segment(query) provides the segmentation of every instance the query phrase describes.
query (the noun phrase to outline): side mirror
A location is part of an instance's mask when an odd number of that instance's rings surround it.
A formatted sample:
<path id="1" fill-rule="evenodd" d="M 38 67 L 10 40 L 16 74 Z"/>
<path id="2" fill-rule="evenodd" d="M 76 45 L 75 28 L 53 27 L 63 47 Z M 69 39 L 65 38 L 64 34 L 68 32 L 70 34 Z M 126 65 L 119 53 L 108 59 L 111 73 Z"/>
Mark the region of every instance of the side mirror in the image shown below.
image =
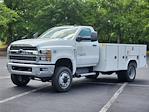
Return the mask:
<path id="1" fill-rule="evenodd" d="M 98 38 L 97 32 L 92 32 L 91 35 L 91 41 L 97 41 L 98 40 L 97 36 Z"/>
<path id="2" fill-rule="evenodd" d="M 38 32 L 37 32 L 33 34 L 33 38 L 37 38 L 38 36 Z"/>
<path id="3" fill-rule="evenodd" d="M 76 38 L 77 43 L 78 42 L 82 41 L 82 37 L 80 36 Z"/>
<path id="4" fill-rule="evenodd" d="M 79 41 L 86 40 L 91 40 L 90 36 L 86 36 L 82 37 L 80 36 L 76 38 L 76 41 L 81 42 Z"/>

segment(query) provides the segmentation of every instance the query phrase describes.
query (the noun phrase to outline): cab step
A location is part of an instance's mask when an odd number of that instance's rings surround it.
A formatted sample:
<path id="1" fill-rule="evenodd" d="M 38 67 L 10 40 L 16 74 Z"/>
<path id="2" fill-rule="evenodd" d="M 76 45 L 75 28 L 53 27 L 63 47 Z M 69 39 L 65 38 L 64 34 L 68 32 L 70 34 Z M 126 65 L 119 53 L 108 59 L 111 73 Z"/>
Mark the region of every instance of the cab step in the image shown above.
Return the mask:
<path id="1" fill-rule="evenodd" d="M 96 72 L 91 72 L 89 73 L 85 73 L 79 74 L 75 74 L 75 77 L 83 77 L 91 75 L 96 75 Z"/>

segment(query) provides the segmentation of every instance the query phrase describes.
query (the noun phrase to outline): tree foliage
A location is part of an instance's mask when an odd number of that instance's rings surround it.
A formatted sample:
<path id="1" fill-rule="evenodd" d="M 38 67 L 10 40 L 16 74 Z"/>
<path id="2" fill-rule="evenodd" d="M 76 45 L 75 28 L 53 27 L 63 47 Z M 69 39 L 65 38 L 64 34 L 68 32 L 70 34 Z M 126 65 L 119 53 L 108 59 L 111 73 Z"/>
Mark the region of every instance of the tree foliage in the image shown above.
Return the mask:
<path id="1" fill-rule="evenodd" d="M 7 40 L 7 34 L 8 24 L 15 22 L 17 20 L 18 16 L 16 12 L 6 7 L 4 4 L 0 3 L 0 40 L 5 41 Z"/>
<path id="2" fill-rule="evenodd" d="M 97 30 L 99 34 L 99 38 L 100 42 L 109 42 L 132 43 L 149 43 L 149 4 L 148 0 L 4 0 L 5 6 L 2 3 L 0 6 L 5 10 L 3 14 L 0 14 L 0 18 L 5 18 L 7 19 L 0 19 L 0 25 L 8 28 L 8 36 L 11 41 L 19 39 L 26 34 L 30 39 L 33 33 L 37 32 L 41 33 L 46 30 L 54 26 L 63 25 L 91 25 Z M 9 13 L 10 17 L 6 17 L 7 13 Z"/>

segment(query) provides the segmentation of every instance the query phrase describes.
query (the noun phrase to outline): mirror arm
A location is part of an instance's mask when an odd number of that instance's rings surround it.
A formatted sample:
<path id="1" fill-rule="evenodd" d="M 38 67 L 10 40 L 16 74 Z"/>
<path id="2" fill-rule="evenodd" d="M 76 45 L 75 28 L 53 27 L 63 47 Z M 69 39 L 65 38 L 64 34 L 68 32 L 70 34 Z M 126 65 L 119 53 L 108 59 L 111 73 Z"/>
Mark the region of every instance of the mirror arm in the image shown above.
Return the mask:
<path id="1" fill-rule="evenodd" d="M 83 39 L 81 37 L 77 37 L 76 40 L 78 42 L 79 42 Z"/>

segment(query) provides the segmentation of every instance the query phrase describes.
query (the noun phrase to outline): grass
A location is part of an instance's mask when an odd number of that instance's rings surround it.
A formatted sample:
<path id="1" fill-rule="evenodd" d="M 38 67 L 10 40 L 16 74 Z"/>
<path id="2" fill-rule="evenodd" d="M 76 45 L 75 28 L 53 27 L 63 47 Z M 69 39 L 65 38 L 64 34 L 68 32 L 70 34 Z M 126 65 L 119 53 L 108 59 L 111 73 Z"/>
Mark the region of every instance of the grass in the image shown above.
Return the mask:
<path id="1" fill-rule="evenodd" d="M 5 49 L 7 46 L 8 45 L 0 45 L 0 49 Z"/>
<path id="2" fill-rule="evenodd" d="M 0 41 L 0 56 L 6 56 L 6 51 L 7 45 L 3 43 Z"/>
<path id="3" fill-rule="evenodd" d="M 1 42 L 0 43 L 0 50 L 6 49 L 7 47 L 7 45 Z"/>

